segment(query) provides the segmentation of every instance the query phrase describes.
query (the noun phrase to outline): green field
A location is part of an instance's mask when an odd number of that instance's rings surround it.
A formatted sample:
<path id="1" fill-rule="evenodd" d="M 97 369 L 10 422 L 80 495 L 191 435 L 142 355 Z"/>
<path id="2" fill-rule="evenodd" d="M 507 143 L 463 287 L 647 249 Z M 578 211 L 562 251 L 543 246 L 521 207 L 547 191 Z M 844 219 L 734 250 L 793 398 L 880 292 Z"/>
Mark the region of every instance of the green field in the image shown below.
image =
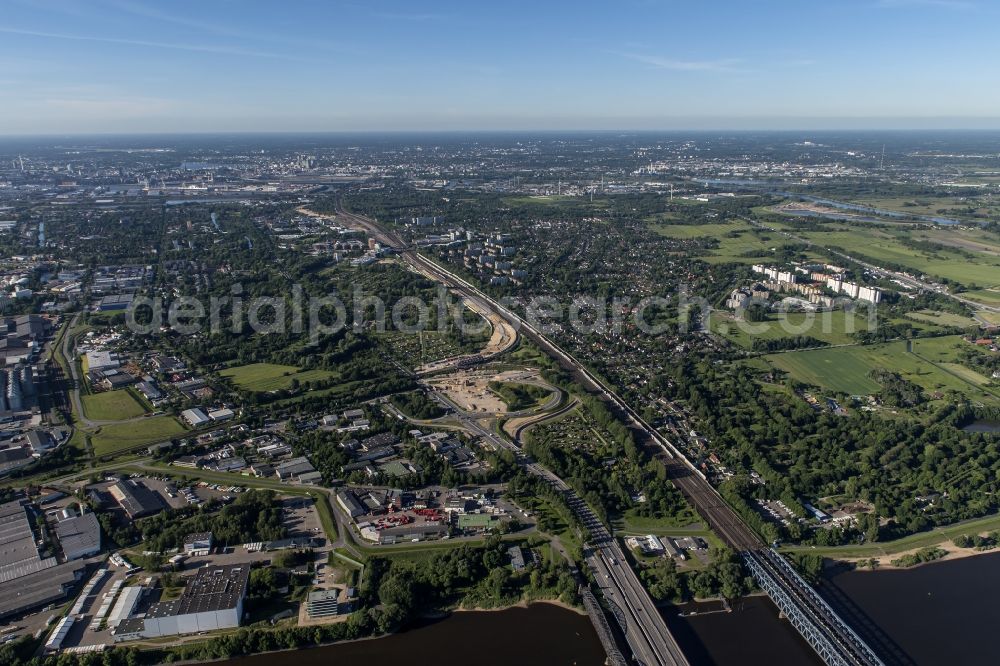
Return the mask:
<path id="1" fill-rule="evenodd" d="M 914 237 L 940 243 L 978 253 L 993 254 L 1000 254 L 1000 237 L 990 232 L 980 228 L 969 228 L 942 227 L 930 229 L 920 229 L 913 232 Z"/>
<path id="2" fill-rule="evenodd" d="M 548 389 L 531 384 L 508 382 L 490 382 L 490 389 L 500 397 L 506 404 L 509 411 L 521 411 L 533 408 L 539 407 L 547 402 L 551 393 Z"/>
<path id="3" fill-rule="evenodd" d="M 944 370 L 976 386 L 983 386 L 990 383 L 990 379 L 956 362 L 959 357 L 959 351 L 970 346 L 967 342 L 956 336 L 914 340 L 912 349 L 914 353 L 924 359 L 930 360 L 938 365 Z"/>
<path id="4" fill-rule="evenodd" d="M 873 368 L 881 368 L 897 373 L 905 379 L 916 383 L 929 393 L 952 390 L 965 395 L 971 399 L 994 405 L 1000 404 L 1000 400 L 993 390 L 981 386 L 983 377 L 960 366 L 956 369 L 957 350 L 962 343 L 959 335 L 913 340 L 910 352 L 905 341 L 877 345 L 853 346 L 773 354 L 763 357 L 773 366 L 788 373 L 797 380 L 833 391 L 856 395 L 865 395 L 879 392 L 880 386 L 867 376 Z"/>
<path id="5" fill-rule="evenodd" d="M 638 515 L 635 509 L 629 509 L 621 516 L 613 521 L 613 526 L 617 532 L 632 534 L 678 534 L 682 535 L 689 534 L 703 536 L 711 532 L 691 509 L 685 508 L 682 516 L 657 518 L 642 516 Z"/>
<path id="6" fill-rule="evenodd" d="M 740 262 L 745 263 L 755 263 L 771 254 L 773 249 L 789 244 L 789 240 L 777 233 L 761 231 L 744 222 L 718 223 L 694 225 L 666 224 L 651 224 L 650 229 L 665 237 L 683 240 L 710 238 L 719 241 L 719 247 L 701 258 L 710 263 Z M 750 252 L 753 256 L 741 256 Z"/>
<path id="7" fill-rule="evenodd" d="M 1000 289 L 990 288 L 985 289 L 973 290 L 964 292 L 960 295 L 986 305 L 995 306 L 1000 306 Z"/>
<path id="8" fill-rule="evenodd" d="M 725 223 L 697 224 L 653 224 L 650 228 L 660 235 L 672 238 L 688 239 L 705 237 L 714 238 L 720 238 L 728 233 L 748 231 L 752 228 L 744 223 Z"/>
<path id="9" fill-rule="evenodd" d="M 976 197 L 938 196 L 929 195 L 913 196 L 856 197 L 849 199 L 853 202 L 905 214 L 939 216 L 976 223 L 985 218 L 994 217 L 997 213 L 995 199 L 985 194 Z M 944 226 L 948 233 L 955 231 L 964 234 L 975 235 L 979 231 L 966 229 L 959 230 Z M 973 178 L 969 181 L 977 180 Z"/>
<path id="10" fill-rule="evenodd" d="M 974 251 L 974 258 L 963 256 L 959 251 L 943 249 L 931 252 L 909 247 L 901 241 L 902 234 L 912 233 L 907 229 L 895 230 L 871 226 L 846 226 L 829 225 L 834 231 L 814 231 L 796 232 L 797 236 L 807 239 L 821 247 L 839 247 L 850 254 L 868 258 L 877 262 L 890 263 L 906 267 L 915 272 L 952 280 L 968 285 L 992 286 L 1000 284 L 1000 256 Z"/>
<path id="11" fill-rule="evenodd" d="M 960 205 L 960 200 L 954 198 L 904 197 L 859 197 L 854 199 L 855 203 L 906 214 L 929 215 L 939 215 L 943 214 L 939 209 Z"/>
<path id="12" fill-rule="evenodd" d="M 953 218 L 960 217 L 948 212 L 948 209 L 969 206 L 968 202 L 958 197 L 930 196 L 894 196 L 850 197 L 851 202 L 908 215 L 940 216 Z"/>
<path id="13" fill-rule="evenodd" d="M 996 325 L 1000 325 L 1000 312 L 993 312 L 983 310 L 985 311 L 979 311 L 977 314 L 982 320 L 990 324 Z"/>
<path id="14" fill-rule="evenodd" d="M 146 412 L 145 407 L 127 390 L 123 389 L 81 396 L 81 401 L 87 418 L 98 421 L 124 420 L 140 416 Z"/>
<path id="15" fill-rule="evenodd" d="M 945 370 L 963 379 L 968 382 L 977 386 L 984 386 L 990 383 L 990 379 L 971 369 L 957 363 L 941 363 L 940 366 Z"/>
<path id="16" fill-rule="evenodd" d="M 862 314 L 853 313 L 849 314 L 841 310 L 815 313 L 792 312 L 772 315 L 767 322 L 745 322 L 737 319 L 729 313 L 712 312 L 711 330 L 725 337 L 745 349 L 751 349 L 753 339 L 768 340 L 800 336 L 809 336 L 832 345 L 849 344 L 855 341 L 851 333 L 869 330 L 867 317 Z"/>
<path id="17" fill-rule="evenodd" d="M 310 381 L 324 380 L 334 377 L 335 373 L 322 370 L 308 370 L 304 371 L 295 366 L 264 363 L 257 363 L 247 365 L 228 368 L 220 372 L 221 377 L 230 378 L 237 387 L 250 391 L 261 392 L 275 391 L 289 388 L 293 380 L 297 380 L 301 384 Z"/>
<path id="18" fill-rule="evenodd" d="M 185 428 L 173 417 L 164 415 L 127 423 L 107 425 L 101 427 L 92 437 L 92 441 L 95 455 L 100 456 L 115 453 L 122 450 L 162 441 L 173 438 L 186 432 Z"/>
<path id="19" fill-rule="evenodd" d="M 798 381 L 849 394 L 866 395 L 878 392 L 881 386 L 867 377 L 871 367 L 870 363 L 858 353 L 854 347 L 792 352 L 770 355 L 765 358 L 775 367 L 788 373 Z"/>
<path id="20" fill-rule="evenodd" d="M 923 310 L 906 313 L 905 318 L 912 319 L 921 322 L 925 322 L 944 327 L 956 327 L 965 328 L 978 325 L 976 321 L 970 317 L 948 312 Z"/>
<path id="21" fill-rule="evenodd" d="M 917 339 L 912 341 L 912 351 L 925 359 L 938 363 L 945 362 L 951 362 L 957 359 L 961 349 L 971 346 L 959 336 L 945 336 L 943 337 Z"/>

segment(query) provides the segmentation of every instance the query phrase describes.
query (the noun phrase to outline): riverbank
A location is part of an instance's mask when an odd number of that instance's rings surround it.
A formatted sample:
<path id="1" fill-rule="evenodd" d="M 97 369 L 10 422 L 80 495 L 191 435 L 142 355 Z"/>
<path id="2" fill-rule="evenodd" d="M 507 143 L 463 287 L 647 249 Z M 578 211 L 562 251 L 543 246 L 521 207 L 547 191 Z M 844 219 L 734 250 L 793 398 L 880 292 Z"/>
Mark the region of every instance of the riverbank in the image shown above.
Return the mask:
<path id="1" fill-rule="evenodd" d="M 501 612 L 513 609 L 528 609 L 532 606 L 537 605 L 548 605 L 553 606 L 585 616 L 587 616 L 587 612 L 582 608 L 568 604 L 558 599 L 541 599 L 525 600 L 523 599 L 516 603 L 504 606 L 496 607 L 470 607 L 460 606 L 450 611 L 443 611 L 445 616 L 450 612 Z"/>
<path id="2" fill-rule="evenodd" d="M 860 545 L 830 546 L 822 547 L 792 545 L 779 547 L 779 551 L 785 554 L 810 554 L 841 562 L 852 563 L 874 559 L 885 564 L 906 554 L 911 554 L 924 548 L 937 547 L 957 553 L 962 550 L 954 546 L 953 540 L 962 536 L 986 535 L 991 532 L 1000 531 L 1000 514 L 992 514 L 983 517 L 971 519 L 885 542 L 871 542 Z M 974 550 L 965 557 L 993 552 Z"/>
<path id="3" fill-rule="evenodd" d="M 909 570 L 945 561 L 951 561 L 983 555 L 996 554 L 997 549 L 982 550 L 974 548 L 965 548 L 957 546 L 952 541 L 946 541 L 930 546 L 945 551 L 945 554 L 934 559 L 907 566 L 902 566 L 892 563 L 902 558 L 914 555 L 928 547 L 919 547 L 893 554 L 878 557 L 856 558 L 845 558 L 838 561 L 855 565 L 856 570 L 861 571 L 890 570 Z M 877 563 L 875 567 L 865 566 L 857 566 L 873 562 Z"/>
<path id="4" fill-rule="evenodd" d="M 292 648 L 287 648 L 257 652 L 250 654 L 199 660 L 184 660 L 168 662 L 174 666 L 193 666 L 197 664 L 207 664 L 225 662 L 230 662 L 234 660 L 272 655 L 279 655 L 297 651 L 321 649 L 342 645 L 355 644 L 375 641 L 397 635 L 393 633 L 368 636 L 359 638 Z M 123 647 L 146 647 L 151 650 L 156 648 L 139 644 L 123 645 Z M 169 648 L 158 648 L 167 651 Z M 192 643 L 196 646 L 201 643 Z"/>

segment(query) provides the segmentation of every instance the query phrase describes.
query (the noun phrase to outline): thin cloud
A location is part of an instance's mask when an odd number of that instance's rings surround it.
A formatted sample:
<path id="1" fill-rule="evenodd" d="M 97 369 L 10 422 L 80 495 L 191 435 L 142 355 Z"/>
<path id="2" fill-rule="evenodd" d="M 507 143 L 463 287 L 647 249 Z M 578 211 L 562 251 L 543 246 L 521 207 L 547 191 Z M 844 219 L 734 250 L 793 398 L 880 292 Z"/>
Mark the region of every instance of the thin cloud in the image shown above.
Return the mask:
<path id="1" fill-rule="evenodd" d="M 145 6 L 121 0 L 116 0 L 110 5 L 125 13 L 159 22 L 165 22 L 224 37 L 285 45 L 292 44 L 300 48 L 305 46 L 347 53 L 353 50 L 345 48 L 341 42 L 335 44 L 328 41 L 318 41 L 297 36 L 293 39 L 284 38 L 276 34 L 265 34 L 247 31 L 215 23 L 189 19 L 185 16 L 180 16 Z"/>
<path id="2" fill-rule="evenodd" d="M 190 19 L 186 17 L 163 12 L 158 9 L 122 0 L 111 1 L 111 6 L 120 11 L 136 16 L 160 22 L 166 22 L 202 31 L 224 36 L 247 38 L 252 36 L 246 33 L 223 26 Z"/>
<path id="3" fill-rule="evenodd" d="M 742 62 L 738 59 L 702 60 L 680 60 L 665 58 L 658 56 L 633 53 L 621 53 L 617 55 L 649 65 L 657 69 L 696 72 L 728 72 L 737 71 L 735 66 Z"/>
<path id="4" fill-rule="evenodd" d="M 447 15 L 431 13 L 410 13 L 388 12 L 378 12 L 373 15 L 374 17 L 389 20 L 394 20 L 418 22 L 439 21 L 449 19 Z"/>
<path id="5" fill-rule="evenodd" d="M 975 8 L 977 5 L 966 0 L 878 0 L 874 6 L 881 8 L 903 8 L 930 7 L 946 9 L 966 10 Z"/>
<path id="6" fill-rule="evenodd" d="M 363 55 L 368 52 L 353 46 L 346 46 L 343 41 L 316 40 L 305 38 L 299 35 L 292 39 L 285 38 L 276 33 L 256 33 L 213 22 L 198 20 L 127 0 L 106 0 L 105 7 L 120 13 L 159 23 L 167 23 L 212 35 L 234 39 L 246 43 L 252 42 L 285 46 L 292 45 L 298 49 L 311 48 L 341 54 Z M 253 51 L 251 55 L 303 62 L 309 62 L 307 58 L 287 56 L 279 53 L 269 53 L 265 51 Z M 65 14 L 76 16 L 83 14 L 66 6 L 59 6 L 57 10 Z M 28 4 L 30 8 L 37 9 L 34 5 Z M 86 16 L 94 15 L 91 10 Z M 234 55 L 244 55 L 240 52 Z M 56 10 L 53 6 L 48 9 Z"/>
<path id="7" fill-rule="evenodd" d="M 0 33 L 75 41 L 82 41 L 144 47 L 217 54 L 300 61 L 303 59 L 276 53 L 222 46 L 164 42 L 79 35 L 12 28 L 0 28 Z"/>

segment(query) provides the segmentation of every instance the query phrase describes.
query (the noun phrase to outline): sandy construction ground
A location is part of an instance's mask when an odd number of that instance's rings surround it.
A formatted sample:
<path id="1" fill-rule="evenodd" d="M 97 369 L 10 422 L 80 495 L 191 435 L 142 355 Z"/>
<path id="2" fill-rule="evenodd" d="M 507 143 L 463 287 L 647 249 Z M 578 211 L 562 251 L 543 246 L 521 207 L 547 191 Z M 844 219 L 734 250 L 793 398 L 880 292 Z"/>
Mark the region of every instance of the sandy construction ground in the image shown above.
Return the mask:
<path id="1" fill-rule="evenodd" d="M 427 385 L 443 393 L 453 402 L 467 412 L 486 415 L 499 416 L 509 412 L 503 400 L 488 388 L 490 381 L 524 383 L 539 383 L 540 379 L 534 371 L 513 370 L 497 373 L 479 370 L 462 370 L 443 376 L 436 376 L 426 381 Z"/>

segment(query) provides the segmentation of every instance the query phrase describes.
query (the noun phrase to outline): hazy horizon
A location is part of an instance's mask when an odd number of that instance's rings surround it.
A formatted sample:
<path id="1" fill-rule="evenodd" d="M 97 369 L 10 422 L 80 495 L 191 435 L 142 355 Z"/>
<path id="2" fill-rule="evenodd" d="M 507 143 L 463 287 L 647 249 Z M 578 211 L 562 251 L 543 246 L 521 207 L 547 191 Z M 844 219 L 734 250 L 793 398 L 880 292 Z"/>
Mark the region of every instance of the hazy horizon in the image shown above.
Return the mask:
<path id="1" fill-rule="evenodd" d="M 856 0 L 819 4 L 779 0 L 766 7 L 726 0 L 706 6 L 647 0 L 619 3 L 513 3 L 500 7 L 446 1 L 418 11 L 403 2 L 351 3 L 302 2 L 293 8 L 256 1 L 236 4 L 181 1 L 167 4 L 129 0 L 100 0 L 84 5 L 60 0 L 46 3 L 10 3 L 0 26 L 0 135 L 244 132 L 649 130 L 1000 129 L 1000 85 L 985 63 L 1000 60 L 1000 44 L 993 35 L 1000 8 L 978 0 Z"/>
<path id="2" fill-rule="evenodd" d="M 814 133 L 819 135 L 842 133 L 913 133 L 917 134 L 952 133 L 1000 133 L 1000 117 L 994 126 L 974 125 L 966 127 L 950 125 L 930 126 L 908 126 L 904 124 L 880 126 L 816 126 L 812 125 L 792 126 L 699 126 L 629 127 L 620 126 L 598 127 L 522 127 L 418 128 L 324 129 L 259 129 L 237 130 L 210 129 L 193 131 L 175 130 L 76 132 L 0 133 L 0 140 L 20 139 L 130 137 L 265 136 L 361 136 L 436 135 L 440 136 L 497 135 L 518 134 L 522 135 L 599 134 L 681 134 L 730 133 L 736 134 L 757 133 Z"/>

